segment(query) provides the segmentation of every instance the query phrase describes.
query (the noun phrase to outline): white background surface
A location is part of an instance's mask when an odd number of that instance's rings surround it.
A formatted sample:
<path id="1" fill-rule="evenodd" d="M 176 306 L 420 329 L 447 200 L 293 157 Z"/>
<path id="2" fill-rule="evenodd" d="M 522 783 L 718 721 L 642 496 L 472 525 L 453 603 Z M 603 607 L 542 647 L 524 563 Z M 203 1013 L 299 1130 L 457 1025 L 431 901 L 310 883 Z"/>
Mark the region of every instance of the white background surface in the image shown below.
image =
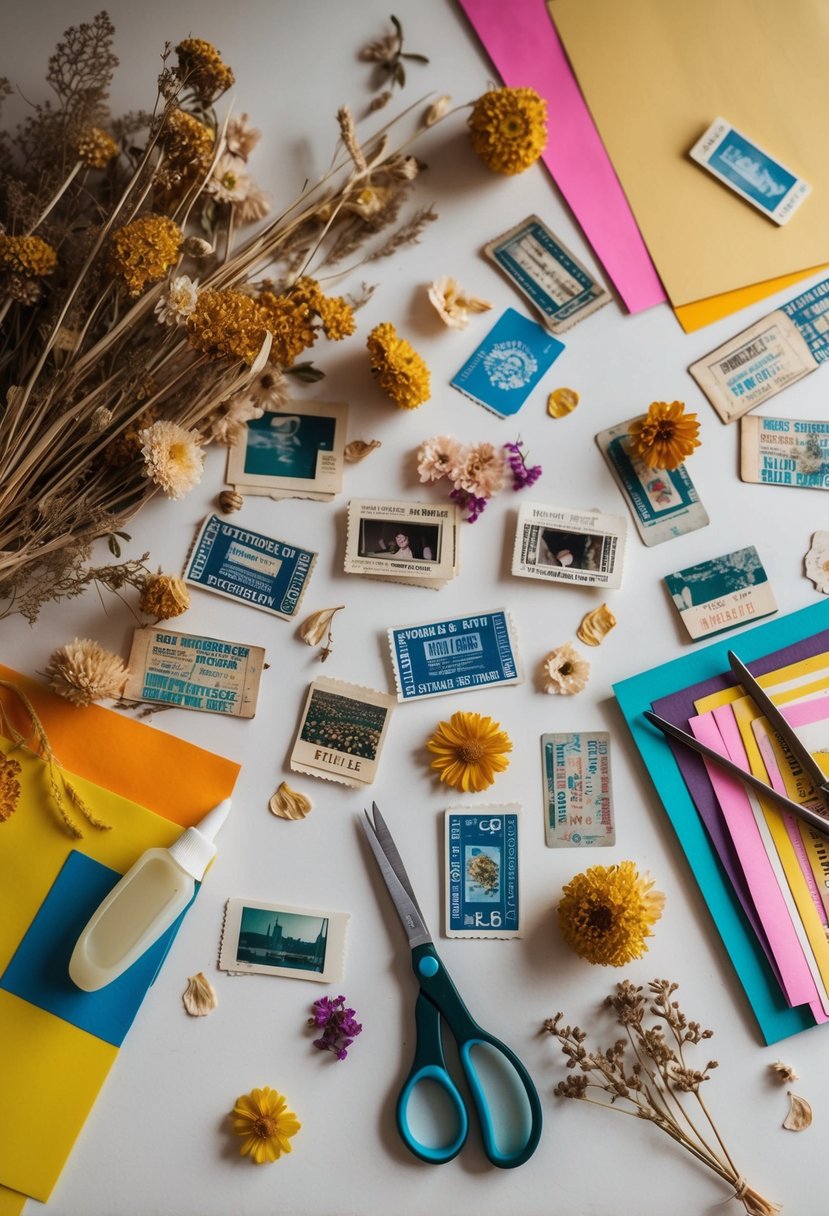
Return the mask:
<path id="1" fill-rule="evenodd" d="M 744 485 L 738 480 L 738 427 L 723 427 L 684 369 L 695 359 L 793 294 L 793 290 L 699 333 L 685 336 L 667 306 L 630 318 L 614 302 L 565 336 L 566 349 L 514 422 L 503 422 L 447 385 L 503 309 L 525 304 L 478 252 L 484 243 L 535 210 L 589 264 L 592 255 L 541 165 L 514 179 L 491 175 L 471 153 L 462 113 L 426 136 L 415 152 L 429 163 L 414 198 L 441 213 L 420 246 L 352 274 L 341 289 L 379 283 L 352 340 L 312 352 L 328 378 L 302 394 L 351 403 L 350 437 L 381 438 L 380 450 L 346 472 L 345 493 L 332 504 L 249 499 L 233 521 L 320 551 L 302 613 L 342 602 L 333 655 L 322 669 L 290 624 L 194 589 L 183 629 L 266 646 L 269 659 L 255 719 L 246 723 L 169 709 L 154 724 L 240 761 L 243 767 L 216 863 L 131 1031 L 49 1203 L 54 1216 L 261 1216 L 451 1212 L 586 1216 L 715 1213 L 728 1190 L 652 1127 L 551 1096 L 563 1072 L 560 1051 L 538 1026 L 559 1008 L 605 1043 L 616 1037 L 596 1008 L 618 979 L 673 978 L 686 1012 L 714 1029 L 713 1054 L 721 1061 L 706 1094 L 733 1156 L 752 1184 L 799 1216 L 824 1209 L 812 1183 L 826 1126 L 826 1030 L 814 1029 L 778 1047 L 762 1048 L 752 1015 L 612 698 L 611 682 L 690 651 L 690 644 L 661 581 L 666 572 L 756 543 L 784 613 L 816 601 L 801 569 L 812 531 L 826 524 L 826 503 L 817 493 Z M 595 432 L 644 411 L 651 401 L 677 398 L 699 410 L 703 444 L 688 467 L 711 517 L 710 527 L 649 550 L 630 527 L 623 587 L 607 595 L 512 578 L 509 571 L 517 499 L 505 491 L 474 526 L 462 525 L 460 578 L 438 593 L 342 575 L 347 497 L 419 497 L 413 452 L 433 433 L 502 443 L 520 433 L 545 475 L 521 499 L 628 514 L 593 439 Z M 121 61 L 112 98 L 114 112 L 151 103 L 161 44 L 193 34 L 213 41 L 236 71 L 235 106 L 265 132 L 250 167 L 278 208 L 327 166 L 336 136 L 335 110 L 347 100 L 359 116 L 370 99 L 370 65 L 356 61 L 359 46 L 391 29 L 385 3 L 124 3 L 110 3 Z M 473 1136 L 461 1157 L 440 1169 L 420 1164 L 401 1147 L 394 1126 L 394 1101 L 411 1063 L 415 988 L 402 932 L 356 825 L 367 799 L 376 798 L 393 830 L 442 956 L 475 1017 L 519 1051 L 538 1083 L 547 1125 L 533 1160 L 513 1172 L 492 1169 Z M 391 690 L 386 628 L 506 606 L 514 613 L 527 678 L 522 686 L 397 707 L 375 785 L 364 793 L 309 778 L 293 780 L 316 804 L 306 822 L 286 823 L 268 814 L 267 799 L 283 778 L 305 689 L 318 673 Z M 443 809 L 510 801 L 522 804 L 523 941 L 442 941 Z M 346 910 L 352 915 L 344 984 L 333 989 L 279 978 L 231 978 L 214 970 L 224 903 L 229 896 Z M 572 955 L 559 938 L 554 912 L 562 884 L 582 868 L 629 858 L 653 874 L 668 900 L 646 958 L 620 971 L 592 967 Z M 552 851 L 544 847 L 539 751 L 541 732 L 572 729 L 610 729 L 618 845 L 611 849 Z M 408 84 L 377 122 L 430 91 L 472 101 L 495 76 L 460 12 L 447 2 L 396 2 L 409 50 L 428 54 L 430 66 L 408 65 Z M 510 766 L 485 796 L 455 796 L 430 776 L 424 743 L 439 721 L 458 708 L 494 715 L 515 742 Z M 35 630 L 14 617 L 2 623 L 1 658 L 31 675 L 43 669 L 53 648 L 78 634 L 128 654 L 133 619 L 118 599 L 91 594 L 44 610 Z M 72 2 L 18 3 L 3 17 L 3 69 L 30 99 L 43 98 L 45 62 L 66 25 L 91 18 L 95 7 Z M 150 548 L 152 565 L 179 571 L 195 531 L 223 486 L 224 452 L 210 451 L 202 484 L 181 503 L 155 502 L 132 524 L 131 556 Z M 241 1159 L 225 1118 L 237 1095 L 264 1084 L 284 1092 L 304 1125 L 290 1156 L 265 1169 Z M 364 346 L 370 328 L 387 319 L 414 343 L 432 368 L 433 399 L 416 411 L 397 411 L 372 383 Z M 537 665 L 549 649 L 573 638 L 582 614 L 606 597 L 620 624 L 591 659 L 589 688 L 577 698 L 545 697 L 536 686 Z M 366 1028 L 344 1064 L 314 1050 L 304 1024 L 312 1001 L 326 991 L 344 991 Z M 463 333 L 444 329 L 426 300 L 426 284 L 445 273 L 495 304 Z M 770 1081 L 766 1065 L 780 1055 L 796 1065 L 815 1125 L 800 1137 L 782 1130 L 786 1090 Z M 824 372 L 795 385 L 763 412 L 794 417 L 826 417 Z M 216 985 L 220 1008 L 202 1021 L 186 1017 L 179 998 L 188 976 L 203 968 Z M 579 410 L 562 421 L 545 416 L 546 393 L 561 384 L 581 393 Z M 42 1124 L 32 1135 L 49 1135 L 48 1094 Z M 422 493 L 440 502 L 441 486 Z"/>

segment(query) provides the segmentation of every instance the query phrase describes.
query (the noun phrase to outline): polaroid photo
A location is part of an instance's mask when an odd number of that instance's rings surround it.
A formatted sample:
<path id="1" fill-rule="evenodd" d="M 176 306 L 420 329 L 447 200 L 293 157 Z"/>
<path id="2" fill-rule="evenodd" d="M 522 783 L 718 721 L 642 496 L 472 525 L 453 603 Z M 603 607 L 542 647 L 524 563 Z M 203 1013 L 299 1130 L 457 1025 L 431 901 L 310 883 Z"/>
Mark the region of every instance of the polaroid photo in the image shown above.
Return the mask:
<path id="1" fill-rule="evenodd" d="M 201 524 L 184 571 L 184 581 L 222 596 L 264 611 L 287 621 L 296 617 L 317 559 L 316 553 L 225 521 L 212 514 Z"/>
<path id="2" fill-rule="evenodd" d="M 740 476 L 743 482 L 829 490 L 829 423 L 820 421 L 747 416 L 741 420 L 740 429 L 741 456 Z"/>
<path id="3" fill-rule="evenodd" d="M 610 737 L 608 733 L 582 731 L 541 735 L 542 774 L 545 808 L 545 838 L 548 848 L 610 846 L 616 843 L 611 784 L 610 757 Z"/>
<path id="4" fill-rule="evenodd" d="M 397 701 L 393 695 L 340 681 L 320 677 L 312 682 L 307 694 L 290 760 L 291 770 L 341 783 L 355 788 L 372 783 L 375 778 L 392 711 Z"/>
<path id="5" fill-rule="evenodd" d="M 719 634 L 776 613 L 778 608 L 767 574 L 755 546 L 749 546 L 741 550 L 732 552 L 666 576 L 664 581 L 691 639 L 698 640 Z"/>
<path id="6" fill-rule="evenodd" d="M 512 575 L 566 584 L 583 585 L 614 589 L 621 585 L 627 522 L 624 518 L 592 511 L 525 503 L 519 511 L 512 560 Z"/>
<path id="7" fill-rule="evenodd" d="M 171 630 L 166 627 L 136 628 L 128 663 L 130 676 L 123 692 L 124 699 L 166 705 L 251 719 L 255 714 L 260 680 L 265 660 L 264 648 Z"/>
<path id="8" fill-rule="evenodd" d="M 445 815 L 445 937 L 496 939 L 521 937 L 519 846 L 520 806 L 513 804 L 472 808 L 450 808 Z"/>
<path id="9" fill-rule="evenodd" d="M 351 500 L 348 505 L 348 521 L 344 571 L 348 573 L 432 588 L 440 588 L 459 572 L 459 513 L 455 504 L 435 505 L 414 502 Z"/>
<path id="10" fill-rule="evenodd" d="M 598 433 L 596 441 L 618 486 L 626 500 L 643 543 L 651 547 L 709 525 L 709 517 L 683 464 L 674 470 L 652 469 L 630 451 L 629 428 L 633 419 Z"/>
<path id="11" fill-rule="evenodd" d="M 340 982 L 343 977 L 346 934 L 350 914 L 233 898 L 227 901 L 218 962 L 219 969 L 234 975 L 250 974 L 275 975 L 324 983 Z"/>
<path id="12" fill-rule="evenodd" d="M 787 223 L 811 191 L 811 186 L 743 135 L 724 119 L 717 117 L 690 151 L 690 157 L 738 195 L 780 226 Z"/>
<path id="13" fill-rule="evenodd" d="M 484 247 L 484 255 L 497 266 L 513 285 L 539 312 L 547 329 L 554 334 L 563 333 L 610 301 L 610 294 L 594 275 L 577 259 L 536 215 L 532 215 Z"/>
<path id="14" fill-rule="evenodd" d="M 515 631 L 510 615 L 505 609 L 493 612 L 446 619 L 407 627 L 387 630 L 398 701 L 409 701 L 502 685 L 519 684 L 522 678 Z"/>
<path id="15" fill-rule="evenodd" d="M 348 406 L 341 402 L 304 402 L 292 401 L 276 411 L 269 411 L 247 423 L 242 438 L 228 449 L 226 482 L 245 495 L 269 496 L 275 499 L 296 497 L 330 501 L 342 490 Z"/>
<path id="16" fill-rule="evenodd" d="M 564 349 L 564 345 L 537 324 L 510 308 L 503 315 L 452 380 L 450 385 L 504 419 L 516 414 L 556 359 Z"/>

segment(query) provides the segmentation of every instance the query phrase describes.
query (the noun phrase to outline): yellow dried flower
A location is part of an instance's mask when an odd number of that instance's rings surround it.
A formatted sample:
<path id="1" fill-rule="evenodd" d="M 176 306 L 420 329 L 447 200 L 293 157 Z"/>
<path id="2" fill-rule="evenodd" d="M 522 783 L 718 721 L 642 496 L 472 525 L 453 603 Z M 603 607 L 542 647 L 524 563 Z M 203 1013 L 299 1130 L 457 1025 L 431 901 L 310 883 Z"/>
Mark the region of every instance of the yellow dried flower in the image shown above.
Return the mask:
<path id="1" fill-rule="evenodd" d="M 131 296 L 138 296 L 147 284 L 158 281 L 177 260 L 183 239 L 182 233 L 178 226 L 166 216 L 151 214 L 139 218 L 121 228 L 112 238 L 111 259 L 113 270 L 122 277 Z"/>
<path id="2" fill-rule="evenodd" d="M 146 579 L 140 594 L 139 605 L 142 612 L 159 620 L 168 620 L 183 614 L 190 607 L 190 595 L 186 584 L 182 578 L 159 571 Z"/>
<path id="3" fill-rule="evenodd" d="M 399 337 L 393 324 L 381 323 L 372 330 L 367 339 L 371 369 L 380 388 L 385 392 L 402 408 L 415 408 L 430 398 L 430 374 L 427 365 L 407 341 Z"/>
<path id="4" fill-rule="evenodd" d="M 146 475 L 159 486 L 167 497 L 180 499 L 200 482 L 203 470 L 204 454 L 200 446 L 200 437 L 197 432 L 188 430 L 176 423 L 168 420 L 160 420 L 140 433 Z"/>
<path id="5" fill-rule="evenodd" d="M 512 743 L 508 736 L 492 718 L 463 711 L 452 714 L 450 722 L 441 722 L 425 746 L 435 757 L 430 766 L 438 771 L 441 781 L 462 792 L 480 792 L 493 784 L 496 773 L 503 771 L 510 765 L 506 753 L 512 752 Z"/>
<path id="6" fill-rule="evenodd" d="M 541 154 L 547 142 L 547 104 L 532 88 L 503 88 L 489 90 L 476 101 L 468 120 L 473 148 L 489 168 L 496 172 L 510 175 L 522 172 L 533 164 Z"/>
<path id="7" fill-rule="evenodd" d="M 250 1156 L 255 1164 L 273 1162 L 283 1153 L 291 1153 L 290 1138 L 300 1130 L 301 1126 L 294 1113 L 288 1109 L 285 1097 L 267 1086 L 261 1089 L 256 1088 L 236 1100 L 232 1115 L 233 1131 L 238 1136 L 243 1137 L 239 1155 Z"/>
<path id="8" fill-rule="evenodd" d="M 684 403 L 675 401 L 670 403 L 654 402 L 649 406 L 648 413 L 631 424 L 629 445 L 631 453 L 641 459 L 648 467 L 669 470 L 677 469 L 700 443 L 698 439 L 699 427 L 696 413 L 686 415 Z"/>
<path id="9" fill-rule="evenodd" d="M 273 336 L 270 358 L 272 362 L 284 368 L 291 367 L 298 356 L 315 344 L 317 333 L 314 323 L 314 311 L 301 293 L 289 293 L 278 295 L 270 291 L 265 291 L 258 297 L 258 303 L 262 310 L 266 327 Z"/>
<path id="10" fill-rule="evenodd" d="M 215 137 L 213 131 L 188 112 L 176 107 L 167 117 L 160 139 L 167 159 L 178 170 L 206 169 L 212 160 L 215 144 Z"/>
<path id="11" fill-rule="evenodd" d="M 0 263 L 8 270 L 30 277 L 44 276 L 51 273 L 57 262 L 57 255 L 55 249 L 45 241 L 35 236 L 11 236 L 0 234 Z"/>
<path id="12" fill-rule="evenodd" d="M 0 823 L 8 820 L 17 808 L 21 791 L 20 783 L 18 779 L 22 766 L 15 760 L 0 752 Z"/>
<path id="13" fill-rule="evenodd" d="M 205 40 L 196 38 L 187 38 L 176 46 L 181 77 L 186 86 L 193 89 L 203 99 L 212 99 L 224 92 L 235 83 L 235 77 L 231 69 L 222 61 L 220 53 L 212 44 Z"/>
<path id="14" fill-rule="evenodd" d="M 229 357 L 252 365 L 258 355 L 270 327 L 268 314 L 253 298 L 238 291 L 205 289 L 200 291 L 195 308 L 186 321 L 189 345 L 215 358 Z"/>
<path id="15" fill-rule="evenodd" d="M 586 872 L 575 875 L 563 889 L 563 897 L 558 907 L 558 923 L 565 941 L 581 957 L 594 964 L 621 966 L 642 956 L 647 950 L 645 939 L 651 935 L 651 927 L 661 916 L 665 899 L 664 895 L 653 890 L 654 882 L 647 874 L 641 877 L 633 861 L 623 861 L 616 865 L 590 867 Z"/>
<path id="16" fill-rule="evenodd" d="M 338 341 L 353 334 L 357 328 L 352 308 L 343 297 L 327 297 L 321 294 L 318 306 L 318 310 L 322 325 L 323 331 L 327 339 L 334 341 Z"/>
<path id="17" fill-rule="evenodd" d="M 51 655 L 45 671 L 53 691 L 76 705 L 85 706 L 100 700 L 120 697 L 129 674 L 128 669 L 118 655 L 103 648 L 95 640 L 75 638 L 73 642 L 57 648 Z"/>
<path id="18" fill-rule="evenodd" d="M 312 809 L 311 800 L 305 795 L 291 788 L 287 783 L 282 781 L 269 801 L 269 809 L 276 816 L 288 820 L 300 820 L 305 818 Z"/>
<path id="19" fill-rule="evenodd" d="M 118 153 L 118 145 L 108 133 L 97 127 L 89 127 L 81 133 L 76 145 L 76 156 L 87 168 L 96 169 L 103 169 Z"/>

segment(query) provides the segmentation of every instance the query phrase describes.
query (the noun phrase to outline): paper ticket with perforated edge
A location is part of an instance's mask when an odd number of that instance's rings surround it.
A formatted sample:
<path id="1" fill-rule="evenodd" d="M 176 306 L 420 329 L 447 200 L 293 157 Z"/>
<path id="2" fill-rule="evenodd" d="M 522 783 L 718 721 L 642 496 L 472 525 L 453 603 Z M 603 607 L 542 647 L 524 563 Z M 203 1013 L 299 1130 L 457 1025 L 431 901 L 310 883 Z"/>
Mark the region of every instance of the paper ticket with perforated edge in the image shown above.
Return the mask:
<path id="1" fill-rule="evenodd" d="M 766 417 L 746 416 L 741 420 L 740 429 L 741 454 L 740 475 L 744 482 L 829 490 L 829 422 Z"/>
<path id="2" fill-rule="evenodd" d="M 787 223 L 812 190 L 811 186 L 741 133 L 729 122 L 718 116 L 689 152 L 690 157 L 764 215 L 779 225 Z"/>
<path id="3" fill-rule="evenodd" d="M 320 677 L 312 682 L 308 690 L 290 760 L 291 770 L 330 780 L 357 788 L 374 782 L 391 715 L 396 702 L 393 695 L 341 681 Z"/>
<path id="4" fill-rule="evenodd" d="M 238 898 L 232 898 L 226 902 L 218 962 L 219 969 L 231 975 L 272 975 L 325 983 L 339 983 L 343 975 L 346 938 L 350 915 L 346 913 Z"/>
<path id="5" fill-rule="evenodd" d="M 520 807 L 514 803 L 465 809 L 451 808 L 445 812 L 445 861 L 446 869 L 445 936 L 472 938 L 513 938 L 521 936 L 519 845 Z"/>
<path id="6" fill-rule="evenodd" d="M 344 571 L 348 573 L 424 587 L 439 588 L 456 575 L 459 569 L 459 511 L 453 503 L 444 505 L 390 500 L 356 500 L 349 501 Z"/>
<path id="7" fill-rule="evenodd" d="M 665 576 L 664 581 L 691 639 L 697 640 L 721 633 L 777 612 L 777 604 L 763 564 L 755 547 L 746 547 Z"/>
<path id="8" fill-rule="evenodd" d="M 545 838 L 548 848 L 607 846 L 615 844 L 615 827 L 612 798 L 610 760 L 610 737 L 608 733 L 582 731 L 541 735 L 542 774 L 545 805 Z"/>
<path id="9" fill-rule="evenodd" d="M 511 567 L 513 575 L 554 582 L 596 586 L 612 589 L 621 585 L 627 522 L 624 518 L 593 511 L 526 503 L 519 510 Z"/>
<path id="10" fill-rule="evenodd" d="M 342 490 L 348 407 L 343 402 L 290 401 L 277 410 L 265 412 L 260 418 L 250 420 L 244 427 L 238 442 L 229 446 L 226 481 L 245 495 L 269 496 L 278 499 L 293 497 L 329 501 Z"/>
<path id="11" fill-rule="evenodd" d="M 518 412 L 551 365 L 564 349 L 564 345 L 533 321 L 509 307 L 451 381 L 451 386 L 503 418 L 510 417 Z"/>
<path id="12" fill-rule="evenodd" d="M 265 650 L 261 647 L 175 631 L 165 626 L 135 629 L 129 661 L 130 676 L 123 693 L 125 699 L 168 705 L 251 719 L 255 713 L 260 679 L 265 659 Z"/>
<path id="13" fill-rule="evenodd" d="M 610 294 L 601 283 L 552 232 L 537 215 L 530 215 L 526 219 L 486 245 L 484 255 L 496 265 L 520 293 L 526 297 L 541 315 L 544 325 L 554 334 L 563 333 L 610 301 Z"/>
<path id="14" fill-rule="evenodd" d="M 492 612 L 450 618 L 407 627 L 388 629 L 392 665 L 397 689 L 398 701 L 402 702 L 496 686 L 521 683 L 522 677 L 514 627 L 509 613 L 503 609 Z"/>

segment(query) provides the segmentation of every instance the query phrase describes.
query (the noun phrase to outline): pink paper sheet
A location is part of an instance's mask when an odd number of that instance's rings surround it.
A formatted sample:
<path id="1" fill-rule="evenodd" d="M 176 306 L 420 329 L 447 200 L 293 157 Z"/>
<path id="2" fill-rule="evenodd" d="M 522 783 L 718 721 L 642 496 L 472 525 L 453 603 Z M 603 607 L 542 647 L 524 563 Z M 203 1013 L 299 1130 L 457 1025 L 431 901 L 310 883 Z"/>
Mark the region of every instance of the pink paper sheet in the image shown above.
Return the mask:
<path id="1" fill-rule="evenodd" d="M 512 0 L 508 5 L 502 0 L 460 0 L 460 5 L 506 86 L 534 88 L 548 103 L 550 137 L 542 158 L 598 258 L 629 311 L 634 314 L 664 301 L 666 296 L 625 197 L 590 115 L 543 0 Z"/>

